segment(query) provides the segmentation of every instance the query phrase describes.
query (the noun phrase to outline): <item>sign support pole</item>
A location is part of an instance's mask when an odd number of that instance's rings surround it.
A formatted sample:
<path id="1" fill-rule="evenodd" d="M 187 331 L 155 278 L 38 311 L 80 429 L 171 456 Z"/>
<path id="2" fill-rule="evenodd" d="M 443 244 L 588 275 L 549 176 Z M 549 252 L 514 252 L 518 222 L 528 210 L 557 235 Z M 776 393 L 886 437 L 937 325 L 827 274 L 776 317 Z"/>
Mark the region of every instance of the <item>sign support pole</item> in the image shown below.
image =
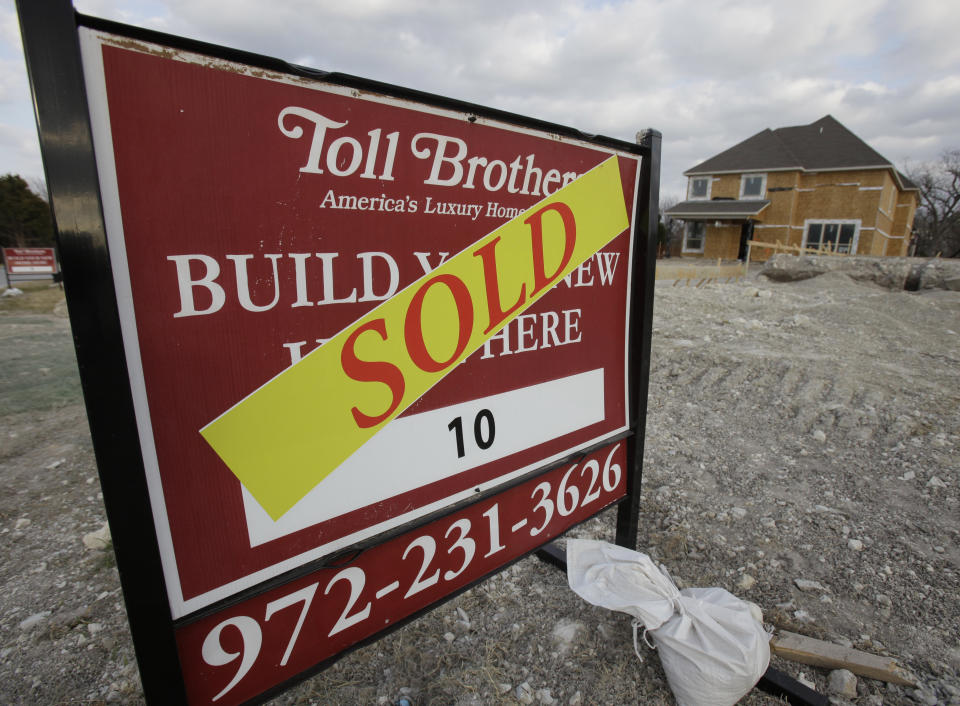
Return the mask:
<path id="1" fill-rule="evenodd" d="M 627 495 L 618 507 L 614 543 L 632 550 L 637 550 L 641 485 L 646 421 L 656 262 L 657 232 L 659 213 L 660 158 L 662 133 L 649 127 L 638 134 L 636 142 L 650 151 L 643 156 L 638 191 L 639 212 L 636 217 L 636 244 L 633 263 L 634 281 L 631 297 L 631 315 L 629 353 L 630 361 L 640 361 L 628 367 L 635 372 L 630 382 L 630 425 L 634 432 L 627 440 Z M 554 543 L 549 543 L 536 552 L 536 557 L 566 572 L 565 552 Z"/>
<path id="2" fill-rule="evenodd" d="M 634 378 L 630 380 L 630 426 L 635 432 L 627 441 L 627 498 L 618 506 L 615 540 L 616 544 L 635 551 L 637 545 L 642 471 L 647 407 L 655 277 L 660 177 L 661 146 L 662 136 L 658 130 L 648 128 L 637 134 L 637 142 L 649 150 L 642 160 L 638 200 L 639 208 L 636 223 L 637 232 L 633 266 L 634 282 L 631 297 L 631 314 L 629 356 L 632 363 L 629 368 Z"/>
<path id="3" fill-rule="evenodd" d="M 78 40 L 76 16 L 70 0 L 16 0 L 25 56 L 34 102 L 46 178 L 68 298 L 77 357 L 104 500 L 144 692 L 148 703 L 164 704 L 185 703 L 186 699 L 152 516 L 132 509 L 150 506 L 128 376 L 106 238 Z"/>

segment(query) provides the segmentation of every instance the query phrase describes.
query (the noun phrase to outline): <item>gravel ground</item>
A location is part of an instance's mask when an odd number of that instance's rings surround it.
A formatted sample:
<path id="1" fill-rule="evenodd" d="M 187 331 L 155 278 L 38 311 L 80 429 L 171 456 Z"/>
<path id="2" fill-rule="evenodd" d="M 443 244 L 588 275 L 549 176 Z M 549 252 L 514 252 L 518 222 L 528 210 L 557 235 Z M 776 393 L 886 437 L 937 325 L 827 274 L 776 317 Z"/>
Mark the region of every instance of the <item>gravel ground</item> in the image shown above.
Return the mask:
<path id="1" fill-rule="evenodd" d="M 657 286 L 640 547 L 666 566 L 680 586 L 721 586 L 762 606 L 768 624 L 900 659 L 917 677 L 919 690 L 859 678 L 855 704 L 960 704 L 960 351 L 960 292 L 891 292 L 834 272 L 798 283 L 776 284 L 760 279 L 698 287 Z M 50 302 L 34 311 L 0 305 L 0 415 L 0 485 L 0 703 L 137 703 L 139 683 L 112 553 L 95 539 L 105 520 L 66 321 Z M 634 654 L 629 617 L 589 606 L 569 590 L 562 572 L 528 558 L 387 638 L 355 652 L 272 703 L 391 704 L 405 695 L 412 703 L 673 704 L 657 655 L 645 649 L 642 664 Z M 773 665 L 827 692 L 829 672 L 773 659 Z M 609 512 L 574 530 L 573 535 L 611 539 L 614 518 Z M 742 704 L 780 703 L 755 689 Z"/>

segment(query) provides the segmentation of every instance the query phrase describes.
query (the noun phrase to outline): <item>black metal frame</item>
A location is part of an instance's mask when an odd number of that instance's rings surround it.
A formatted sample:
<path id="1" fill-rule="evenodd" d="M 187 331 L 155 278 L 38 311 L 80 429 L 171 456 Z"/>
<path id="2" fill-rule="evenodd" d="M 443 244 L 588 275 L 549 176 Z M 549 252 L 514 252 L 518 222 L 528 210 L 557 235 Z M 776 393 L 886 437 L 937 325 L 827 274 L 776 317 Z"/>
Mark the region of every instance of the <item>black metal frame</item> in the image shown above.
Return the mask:
<path id="1" fill-rule="evenodd" d="M 630 312 L 629 352 L 630 426 L 635 433 L 628 441 L 627 458 L 629 473 L 627 480 L 627 499 L 618 507 L 615 544 L 636 550 L 639 520 L 639 509 L 646 424 L 656 262 L 657 237 L 659 217 L 660 158 L 662 136 L 657 130 L 647 129 L 638 135 L 640 144 L 647 151 L 642 162 L 638 198 L 638 211 L 634 226 L 636 232 Z"/>
<path id="2" fill-rule="evenodd" d="M 344 559 L 401 532 L 406 532 L 556 467 L 568 459 L 539 468 L 522 478 L 320 560 L 301 567 L 177 621 L 171 619 L 130 388 L 107 241 L 77 31 L 82 26 L 283 73 L 379 93 L 564 136 L 641 156 L 633 255 L 628 341 L 629 430 L 596 446 L 603 446 L 627 438 L 627 497 L 619 503 L 615 535 L 617 544 L 636 548 L 648 381 L 660 171 L 660 132 L 646 130 L 639 145 L 440 96 L 339 73 L 323 72 L 289 64 L 277 59 L 80 15 L 74 11 L 70 0 L 16 0 L 59 253 L 86 408 L 131 631 L 145 695 L 150 704 L 186 703 L 186 694 L 175 639 L 175 627 L 317 569 L 337 558 Z M 415 619 L 493 574 L 488 574 L 473 583 L 255 698 L 257 703 L 322 670 L 346 654 Z M 571 455 L 578 458 L 596 447 Z"/>

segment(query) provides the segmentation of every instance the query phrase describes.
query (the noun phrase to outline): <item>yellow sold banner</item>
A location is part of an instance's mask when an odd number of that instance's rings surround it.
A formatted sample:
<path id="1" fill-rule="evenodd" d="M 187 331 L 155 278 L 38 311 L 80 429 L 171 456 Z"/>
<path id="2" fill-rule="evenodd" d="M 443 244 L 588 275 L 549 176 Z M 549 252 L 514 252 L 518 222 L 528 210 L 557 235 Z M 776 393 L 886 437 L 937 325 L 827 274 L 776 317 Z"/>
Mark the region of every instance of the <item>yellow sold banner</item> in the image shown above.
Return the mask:
<path id="1" fill-rule="evenodd" d="M 382 428 L 409 407 L 454 368 L 575 269 L 629 227 L 617 157 L 614 156 L 482 238 L 371 311 L 202 428 L 199 432 L 269 515 L 277 520 Z"/>

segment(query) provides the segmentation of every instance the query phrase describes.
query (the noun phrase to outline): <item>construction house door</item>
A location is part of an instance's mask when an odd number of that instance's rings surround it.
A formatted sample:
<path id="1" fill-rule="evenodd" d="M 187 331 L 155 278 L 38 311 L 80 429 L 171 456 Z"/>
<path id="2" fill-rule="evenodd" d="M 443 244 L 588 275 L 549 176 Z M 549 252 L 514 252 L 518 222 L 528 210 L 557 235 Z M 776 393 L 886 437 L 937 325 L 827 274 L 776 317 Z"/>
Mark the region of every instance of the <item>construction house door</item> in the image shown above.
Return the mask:
<path id="1" fill-rule="evenodd" d="M 746 257 L 748 247 L 747 245 L 748 241 L 752 239 L 754 225 L 752 221 L 748 220 L 742 224 L 741 229 L 739 245 L 737 259 L 744 260 Z"/>

